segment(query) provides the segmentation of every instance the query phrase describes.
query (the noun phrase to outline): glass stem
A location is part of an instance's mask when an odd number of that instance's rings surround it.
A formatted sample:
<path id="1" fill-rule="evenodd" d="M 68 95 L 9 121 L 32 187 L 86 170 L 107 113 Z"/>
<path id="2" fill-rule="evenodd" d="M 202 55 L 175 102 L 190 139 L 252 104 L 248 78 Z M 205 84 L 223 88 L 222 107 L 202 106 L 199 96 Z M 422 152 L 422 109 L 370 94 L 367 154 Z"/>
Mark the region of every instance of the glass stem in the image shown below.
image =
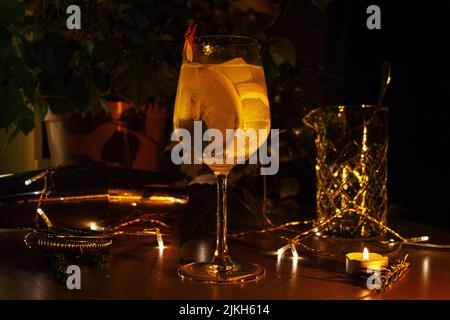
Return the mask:
<path id="1" fill-rule="evenodd" d="M 212 261 L 213 263 L 222 264 L 230 263 L 231 261 L 228 251 L 227 238 L 227 174 L 216 174 L 217 184 L 217 234 L 216 247 L 213 260 Z"/>

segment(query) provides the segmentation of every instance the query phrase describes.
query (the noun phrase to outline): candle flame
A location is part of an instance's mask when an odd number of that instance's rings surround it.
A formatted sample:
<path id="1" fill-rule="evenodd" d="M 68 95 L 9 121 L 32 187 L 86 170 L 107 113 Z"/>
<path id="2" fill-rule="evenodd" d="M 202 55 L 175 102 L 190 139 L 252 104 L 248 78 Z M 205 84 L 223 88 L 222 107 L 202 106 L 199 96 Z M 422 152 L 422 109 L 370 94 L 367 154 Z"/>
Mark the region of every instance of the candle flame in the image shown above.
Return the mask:
<path id="1" fill-rule="evenodd" d="M 368 261 L 369 259 L 369 251 L 366 246 L 363 251 L 363 259 L 364 261 Z"/>

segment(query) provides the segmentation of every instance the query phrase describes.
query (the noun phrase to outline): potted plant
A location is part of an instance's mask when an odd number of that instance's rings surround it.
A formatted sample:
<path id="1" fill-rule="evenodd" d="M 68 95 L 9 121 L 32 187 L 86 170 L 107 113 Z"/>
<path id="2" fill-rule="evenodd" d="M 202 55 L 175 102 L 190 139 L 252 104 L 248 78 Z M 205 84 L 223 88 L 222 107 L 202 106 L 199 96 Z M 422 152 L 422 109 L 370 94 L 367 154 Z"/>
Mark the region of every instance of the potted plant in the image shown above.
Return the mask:
<path id="1" fill-rule="evenodd" d="M 157 170 L 160 146 L 164 139 L 164 128 L 169 116 L 176 88 L 184 28 L 192 18 L 199 24 L 199 31 L 206 34 L 244 34 L 257 38 L 262 43 L 268 86 L 272 93 L 272 108 L 283 101 L 283 92 L 293 92 L 298 83 L 290 80 L 297 71 L 295 64 L 295 50 L 287 39 L 279 37 L 268 37 L 266 31 L 287 8 L 288 1 L 264 1 L 264 5 L 250 1 L 182 1 L 170 2 L 135 0 L 102 0 L 77 1 L 81 11 L 81 30 L 67 30 L 67 8 L 73 1 L 2 0 L 0 11 L 0 125 L 6 132 L 6 143 L 10 142 L 19 132 L 28 133 L 33 129 L 36 120 L 45 121 L 53 165 L 69 161 L 102 160 L 112 164 L 148 170 Z M 310 0 L 315 4 L 329 2 Z"/>
<path id="2" fill-rule="evenodd" d="M 81 3 L 83 24 L 82 30 L 67 30 L 66 25 L 68 1 L 53 2 L 37 1 L 22 2 L 10 0 L 3 2 L 0 34 L 3 42 L 0 56 L 2 63 L 0 97 L 6 102 L 0 126 L 8 131 L 7 142 L 12 140 L 20 131 L 27 133 L 33 128 L 35 115 L 46 124 L 53 164 L 87 159 L 102 160 L 115 164 L 142 169 L 157 170 L 157 159 L 161 135 L 165 122 L 166 107 L 176 87 L 177 75 L 177 48 L 171 44 L 171 38 L 164 36 L 143 12 L 149 12 L 142 3 L 121 1 L 114 2 L 88 1 Z"/>

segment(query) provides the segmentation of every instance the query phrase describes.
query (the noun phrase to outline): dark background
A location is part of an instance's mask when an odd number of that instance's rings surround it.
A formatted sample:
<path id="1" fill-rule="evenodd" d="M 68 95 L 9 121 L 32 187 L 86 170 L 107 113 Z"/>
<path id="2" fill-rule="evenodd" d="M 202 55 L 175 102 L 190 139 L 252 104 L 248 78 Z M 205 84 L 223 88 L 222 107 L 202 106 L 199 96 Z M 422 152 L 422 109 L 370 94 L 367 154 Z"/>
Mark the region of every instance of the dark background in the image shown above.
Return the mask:
<path id="1" fill-rule="evenodd" d="M 382 60 L 390 61 L 393 72 L 393 79 L 385 100 L 390 112 L 389 121 L 389 202 L 398 204 L 406 208 L 403 216 L 435 224 L 450 225 L 450 212 L 448 204 L 449 178 L 449 131 L 448 116 L 450 84 L 449 75 L 449 33 L 448 16 L 450 7 L 449 2 L 431 3 L 422 2 L 388 1 L 378 2 L 382 12 L 382 28 L 379 32 L 356 26 L 364 24 L 365 17 L 357 12 L 363 12 L 369 2 L 363 1 L 352 1 L 350 12 L 347 46 L 346 65 L 343 76 L 352 86 L 342 91 L 342 100 L 346 102 L 362 102 L 367 99 L 371 102 L 376 100 L 376 93 L 370 88 L 377 88 L 377 79 L 378 66 Z M 350 1 L 338 1 L 339 10 L 349 5 Z"/>
<path id="2" fill-rule="evenodd" d="M 439 225 L 450 226 L 449 191 L 449 138 L 450 126 L 448 116 L 450 84 L 449 73 L 449 24 L 450 2 L 363 1 L 335 0 L 324 16 L 310 17 L 303 21 L 288 16 L 277 27 L 280 32 L 287 32 L 296 45 L 299 60 L 321 63 L 328 71 L 345 79 L 346 84 L 334 81 L 307 83 L 305 90 L 305 103 L 310 105 L 376 103 L 380 78 L 380 65 L 382 61 L 389 61 L 392 68 L 392 80 L 384 102 L 389 106 L 389 204 L 397 204 L 402 217 Z M 366 28 L 367 6 L 375 4 L 381 8 L 381 30 L 370 30 Z"/>
<path id="3" fill-rule="evenodd" d="M 395 204 L 402 218 L 411 219 L 437 225 L 450 226 L 449 187 L 448 155 L 450 126 L 448 119 L 450 99 L 449 26 L 450 2 L 369 1 L 359 0 L 334 0 L 323 14 L 308 1 L 304 0 L 306 14 L 302 16 L 290 11 L 273 27 L 270 34 L 288 37 L 295 44 L 298 62 L 319 64 L 332 74 L 344 79 L 345 83 L 329 79 L 318 79 L 307 73 L 303 73 L 303 104 L 308 108 L 330 104 L 345 104 L 376 103 L 380 78 L 380 64 L 384 61 L 389 61 L 392 68 L 392 80 L 385 98 L 385 103 L 389 108 L 389 204 Z M 304 201 L 314 205 L 314 170 L 312 165 L 306 175 L 305 168 L 298 168 L 300 176 L 304 178 L 303 185 L 308 187 L 302 190 Z M 370 30 L 366 28 L 367 6 L 377 4 L 381 9 L 381 30 Z"/>

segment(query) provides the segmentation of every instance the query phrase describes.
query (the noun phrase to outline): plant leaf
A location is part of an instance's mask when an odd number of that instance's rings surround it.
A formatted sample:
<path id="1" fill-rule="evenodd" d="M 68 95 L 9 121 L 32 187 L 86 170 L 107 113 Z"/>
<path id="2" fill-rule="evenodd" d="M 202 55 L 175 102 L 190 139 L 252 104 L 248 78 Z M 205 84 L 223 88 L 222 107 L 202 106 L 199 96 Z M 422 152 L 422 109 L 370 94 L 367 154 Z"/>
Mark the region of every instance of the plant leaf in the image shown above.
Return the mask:
<path id="1" fill-rule="evenodd" d="M 46 115 L 48 110 L 48 104 L 45 100 L 37 99 L 37 100 L 33 105 L 33 109 L 36 116 L 39 121 L 44 121 Z"/>
<path id="2" fill-rule="evenodd" d="M 0 23 L 6 24 L 19 23 L 24 22 L 25 12 L 25 4 L 16 0 L 0 0 Z"/>
<path id="3" fill-rule="evenodd" d="M 150 73 L 149 67 L 136 60 L 121 65 L 115 70 L 112 81 L 115 92 L 120 96 L 130 100 L 136 104 L 134 105 L 140 105 L 144 103 L 155 94 L 155 87 L 156 77 Z"/>
<path id="4" fill-rule="evenodd" d="M 35 99 L 35 92 L 37 84 L 36 78 L 30 69 L 26 65 L 20 64 L 15 64 L 10 67 L 11 74 L 20 84 L 26 97 L 33 102 Z"/>
<path id="5" fill-rule="evenodd" d="M 5 61 L 13 59 L 17 57 L 16 51 L 12 45 L 10 35 L 8 32 L 1 32 L 4 31 L 0 29 L 0 61 L 4 62 Z"/>
<path id="6" fill-rule="evenodd" d="M 14 129 L 8 132 L 5 139 L 5 143 L 6 145 L 10 144 L 19 133 L 22 132 L 26 135 L 34 128 L 34 115 L 32 111 L 28 108 L 24 108 L 24 109 L 23 113 L 19 115 L 15 125 Z"/>
<path id="7" fill-rule="evenodd" d="M 65 91 L 67 96 L 67 103 L 69 103 L 72 108 L 82 111 L 86 109 L 90 99 L 90 94 L 89 89 L 85 83 L 81 78 L 74 77 Z"/>
<path id="8" fill-rule="evenodd" d="M 0 85 L 4 85 L 7 81 L 8 79 L 8 74 L 7 69 L 3 68 L 0 68 Z"/>
<path id="9" fill-rule="evenodd" d="M 264 68 L 265 76 L 267 80 L 268 84 L 272 84 L 274 80 L 278 77 L 279 73 L 278 67 L 274 61 L 272 56 L 269 51 L 270 50 L 264 50 L 262 55 L 262 59 Z"/>
<path id="10" fill-rule="evenodd" d="M 270 39 L 269 49 L 273 59 L 277 66 L 281 65 L 285 62 L 287 62 L 293 67 L 295 67 L 296 61 L 296 52 L 294 47 L 291 41 L 286 38 L 282 37 L 274 37 Z"/>
<path id="11" fill-rule="evenodd" d="M 166 62 L 163 62 L 156 72 L 158 75 L 159 80 L 157 86 L 158 97 L 163 98 L 169 98 L 176 92 L 178 77 L 178 70 L 173 66 Z"/>
<path id="12" fill-rule="evenodd" d="M 18 87 L 14 81 L 10 80 L 6 86 L 0 86 L 0 128 L 4 128 L 15 122 L 21 113 L 24 112 L 25 107 L 24 105 L 23 96 Z"/>
<path id="13" fill-rule="evenodd" d="M 310 0 L 313 5 L 317 7 L 320 11 L 325 12 L 325 11 L 330 5 L 333 0 Z"/>

